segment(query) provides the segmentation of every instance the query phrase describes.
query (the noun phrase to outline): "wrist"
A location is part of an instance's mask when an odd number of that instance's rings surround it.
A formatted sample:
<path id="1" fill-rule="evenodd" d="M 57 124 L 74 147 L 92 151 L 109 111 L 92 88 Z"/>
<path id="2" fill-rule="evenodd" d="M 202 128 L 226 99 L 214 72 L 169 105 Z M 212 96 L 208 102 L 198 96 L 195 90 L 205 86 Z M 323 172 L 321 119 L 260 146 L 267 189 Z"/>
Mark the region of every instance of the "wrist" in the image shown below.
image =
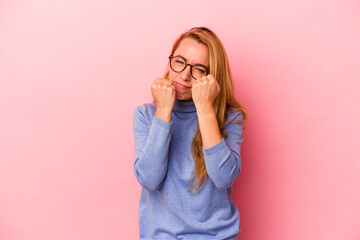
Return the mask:
<path id="1" fill-rule="evenodd" d="M 207 107 L 204 106 L 197 108 L 197 114 L 199 122 L 199 125 L 201 122 L 216 121 L 216 116 L 214 108 L 211 106 Z"/>
<path id="2" fill-rule="evenodd" d="M 172 109 L 168 110 L 170 109 L 165 109 L 157 108 L 155 115 L 158 118 L 166 122 L 170 123 L 171 121 L 171 117 Z"/>
<path id="3" fill-rule="evenodd" d="M 206 114 L 204 115 L 212 114 L 210 115 L 215 114 L 215 111 L 213 105 L 210 103 L 207 104 L 203 103 L 201 104 L 195 104 L 196 109 L 198 114 Z"/>

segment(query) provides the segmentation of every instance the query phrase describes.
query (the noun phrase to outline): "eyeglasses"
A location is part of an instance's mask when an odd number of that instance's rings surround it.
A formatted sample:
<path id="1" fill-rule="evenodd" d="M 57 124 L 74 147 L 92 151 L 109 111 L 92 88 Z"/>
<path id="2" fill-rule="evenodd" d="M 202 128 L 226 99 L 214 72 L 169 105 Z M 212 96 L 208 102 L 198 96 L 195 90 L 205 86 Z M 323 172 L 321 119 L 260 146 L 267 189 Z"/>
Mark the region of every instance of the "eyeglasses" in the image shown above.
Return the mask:
<path id="1" fill-rule="evenodd" d="M 190 73 L 191 75 L 195 80 L 200 78 L 209 74 L 209 70 L 204 66 L 200 64 L 193 64 L 195 65 L 187 64 L 185 59 L 179 56 L 175 56 L 171 55 L 169 56 L 170 62 L 170 66 L 173 71 L 178 73 L 184 71 L 188 65 L 190 66 Z"/>

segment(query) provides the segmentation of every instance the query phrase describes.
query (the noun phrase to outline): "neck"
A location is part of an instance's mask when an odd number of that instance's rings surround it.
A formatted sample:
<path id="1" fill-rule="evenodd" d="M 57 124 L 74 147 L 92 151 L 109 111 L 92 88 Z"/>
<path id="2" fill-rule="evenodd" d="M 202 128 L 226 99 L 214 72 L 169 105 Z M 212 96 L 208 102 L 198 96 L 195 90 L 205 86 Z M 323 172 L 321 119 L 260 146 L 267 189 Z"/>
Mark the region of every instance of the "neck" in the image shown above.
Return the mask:
<path id="1" fill-rule="evenodd" d="M 174 111 L 181 112 L 196 112 L 196 109 L 193 101 L 191 100 L 180 100 L 176 99 L 175 102 L 174 107 Z"/>

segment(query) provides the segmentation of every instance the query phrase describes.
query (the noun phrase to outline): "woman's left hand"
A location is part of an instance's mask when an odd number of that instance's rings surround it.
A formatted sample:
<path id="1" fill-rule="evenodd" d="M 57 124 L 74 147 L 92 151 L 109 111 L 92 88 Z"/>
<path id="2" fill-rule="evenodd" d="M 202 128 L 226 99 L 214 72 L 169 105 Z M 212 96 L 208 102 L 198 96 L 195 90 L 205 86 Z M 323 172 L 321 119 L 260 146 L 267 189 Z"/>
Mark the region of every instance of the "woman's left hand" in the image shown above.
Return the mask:
<path id="1" fill-rule="evenodd" d="M 192 91 L 192 98 L 196 107 L 212 107 L 212 104 L 215 99 L 220 91 L 220 89 L 219 85 L 217 81 L 213 75 L 209 74 L 209 75 L 205 76 L 200 79 L 198 79 L 193 83 L 191 91 Z"/>

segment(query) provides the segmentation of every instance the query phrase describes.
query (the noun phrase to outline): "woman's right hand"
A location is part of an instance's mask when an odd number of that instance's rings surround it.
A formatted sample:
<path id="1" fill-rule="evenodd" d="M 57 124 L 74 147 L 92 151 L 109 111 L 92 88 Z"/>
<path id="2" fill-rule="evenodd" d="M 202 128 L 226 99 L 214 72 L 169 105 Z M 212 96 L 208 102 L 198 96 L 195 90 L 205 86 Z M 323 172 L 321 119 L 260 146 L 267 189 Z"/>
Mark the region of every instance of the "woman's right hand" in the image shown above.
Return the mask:
<path id="1" fill-rule="evenodd" d="M 174 106 L 176 93 L 175 95 L 175 87 L 172 85 L 173 81 L 161 78 L 158 78 L 152 83 L 151 87 L 151 91 L 157 107 L 155 116 L 160 119 L 164 121 L 169 122 L 171 121 L 171 114 Z"/>

